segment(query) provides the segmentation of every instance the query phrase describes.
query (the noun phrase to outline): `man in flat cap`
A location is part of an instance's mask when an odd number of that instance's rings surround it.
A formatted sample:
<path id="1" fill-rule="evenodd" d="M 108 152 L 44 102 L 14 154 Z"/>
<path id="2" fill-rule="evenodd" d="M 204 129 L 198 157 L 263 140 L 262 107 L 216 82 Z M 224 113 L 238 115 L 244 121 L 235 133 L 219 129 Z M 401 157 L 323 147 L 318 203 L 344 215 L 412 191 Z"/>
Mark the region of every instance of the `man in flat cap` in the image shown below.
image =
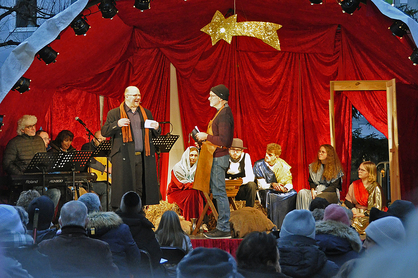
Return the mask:
<path id="1" fill-rule="evenodd" d="M 230 238 L 230 226 L 229 222 L 230 214 L 229 204 L 225 186 L 225 173 L 229 164 L 229 154 L 228 150 L 231 146 L 233 138 L 234 128 L 234 121 L 231 109 L 228 105 L 229 91 L 227 87 L 221 84 L 211 88 L 210 94 L 208 99 L 210 102 L 210 106 L 216 108 L 217 112 L 208 125 L 207 132 L 200 132 L 196 134 L 196 138 L 202 143 L 202 148 L 201 152 L 212 153 L 213 157 L 211 162 L 210 181 L 209 183 L 213 196 L 216 200 L 219 215 L 216 228 L 210 232 L 203 234 L 209 238 Z M 204 167 L 201 167 L 203 160 L 199 159 L 195 180 L 199 175 L 199 171 Z"/>
<path id="2" fill-rule="evenodd" d="M 243 146 L 243 141 L 238 138 L 234 138 L 231 146 L 229 149 L 229 154 L 230 156 L 228 169 L 226 173 L 226 179 L 233 179 L 242 178 L 242 183 L 237 194 L 235 198 L 237 200 L 246 200 L 246 207 L 254 207 L 255 198 L 257 190 L 257 186 L 254 180 L 254 176 L 251 159 L 249 153 L 244 153 L 244 149 L 248 149 Z"/>

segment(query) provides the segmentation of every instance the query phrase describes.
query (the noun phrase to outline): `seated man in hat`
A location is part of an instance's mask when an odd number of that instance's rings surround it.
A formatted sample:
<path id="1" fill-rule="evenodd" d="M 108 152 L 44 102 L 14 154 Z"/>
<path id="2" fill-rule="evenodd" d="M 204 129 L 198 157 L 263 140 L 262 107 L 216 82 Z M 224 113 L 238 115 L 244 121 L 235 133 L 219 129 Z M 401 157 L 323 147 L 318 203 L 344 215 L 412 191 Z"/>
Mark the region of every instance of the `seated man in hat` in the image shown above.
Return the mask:
<path id="1" fill-rule="evenodd" d="M 291 166 L 282 159 L 280 158 L 281 152 L 281 146 L 274 143 L 267 144 L 265 158 L 255 162 L 253 169 L 255 177 L 260 188 L 259 193 L 262 205 L 267 208 L 267 212 L 269 217 L 279 229 L 286 213 L 296 208 L 296 199 L 297 193 L 293 188 L 292 181 Z"/>
<path id="2" fill-rule="evenodd" d="M 242 183 L 237 194 L 235 198 L 237 200 L 246 200 L 246 207 L 253 207 L 257 190 L 257 186 L 254 181 L 254 176 L 251 159 L 249 154 L 242 151 L 247 148 L 243 146 L 243 141 L 238 138 L 234 138 L 231 147 L 229 148 L 229 152 L 230 156 L 228 169 L 226 173 L 226 179 L 233 179 L 242 178 Z"/>

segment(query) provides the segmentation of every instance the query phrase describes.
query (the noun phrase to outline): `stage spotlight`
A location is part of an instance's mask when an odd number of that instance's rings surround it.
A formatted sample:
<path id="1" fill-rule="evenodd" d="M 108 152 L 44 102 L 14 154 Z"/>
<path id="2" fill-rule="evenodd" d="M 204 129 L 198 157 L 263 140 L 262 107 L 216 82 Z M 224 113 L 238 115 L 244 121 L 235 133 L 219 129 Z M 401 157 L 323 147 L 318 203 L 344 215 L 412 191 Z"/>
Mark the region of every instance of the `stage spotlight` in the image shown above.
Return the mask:
<path id="1" fill-rule="evenodd" d="M 418 63 L 418 48 L 416 48 L 413 52 L 409 58 L 413 63 L 413 64 L 415 67 Z"/>
<path id="2" fill-rule="evenodd" d="M 343 11 L 341 12 L 346 13 L 353 14 L 356 10 L 360 8 L 359 6 L 361 1 L 359 0 L 343 0 L 339 3 L 341 6 Z"/>
<path id="3" fill-rule="evenodd" d="M 392 34 L 401 38 L 406 34 L 409 29 L 407 25 L 403 22 L 399 20 L 397 20 L 388 28 L 391 30 Z"/>
<path id="4" fill-rule="evenodd" d="M 108 18 L 113 19 L 113 18 L 118 12 L 118 11 L 115 5 L 116 5 L 115 1 L 113 0 L 102 0 L 98 7 L 102 14 L 103 19 L 104 18 Z"/>
<path id="5" fill-rule="evenodd" d="M 47 65 L 51 63 L 55 63 L 56 62 L 56 58 L 59 53 L 54 50 L 49 46 L 46 46 L 40 50 L 36 55 L 36 56 L 39 60 L 43 60 L 46 64 Z"/>
<path id="6" fill-rule="evenodd" d="M 22 94 L 23 93 L 29 90 L 30 90 L 29 87 L 31 80 L 22 76 L 16 83 L 13 87 L 12 89 L 13 91 L 16 90 Z"/>
<path id="7" fill-rule="evenodd" d="M 321 0 L 310 0 L 311 4 L 312 5 L 317 4 L 321 4 L 324 2 Z"/>
<path id="8" fill-rule="evenodd" d="M 2 132 L 1 127 L 4 126 L 3 120 L 5 115 L 0 115 L 0 132 L 1 130 Z"/>
<path id="9" fill-rule="evenodd" d="M 141 11 L 146 10 L 150 8 L 150 0 L 135 0 L 135 2 L 134 7 L 141 10 Z"/>
<path id="10" fill-rule="evenodd" d="M 70 25 L 73 29 L 76 35 L 85 35 L 85 33 L 89 30 L 90 26 L 87 22 L 87 20 L 85 16 L 81 14 L 74 19 Z"/>

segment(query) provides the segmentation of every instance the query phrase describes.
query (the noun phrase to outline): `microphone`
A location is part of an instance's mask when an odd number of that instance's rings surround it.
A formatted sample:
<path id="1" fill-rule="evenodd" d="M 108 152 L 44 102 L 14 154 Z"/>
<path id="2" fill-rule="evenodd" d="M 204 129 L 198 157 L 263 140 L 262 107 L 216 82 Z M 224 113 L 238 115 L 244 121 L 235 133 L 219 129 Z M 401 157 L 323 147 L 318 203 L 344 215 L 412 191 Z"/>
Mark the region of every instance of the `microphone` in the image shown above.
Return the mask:
<path id="1" fill-rule="evenodd" d="M 159 124 L 166 124 L 171 123 L 169 121 L 165 121 L 163 122 L 159 122 Z"/>
<path id="2" fill-rule="evenodd" d="M 75 117 L 76 122 L 77 121 L 85 127 L 86 127 L 86 125 L 79 117 Z"/>

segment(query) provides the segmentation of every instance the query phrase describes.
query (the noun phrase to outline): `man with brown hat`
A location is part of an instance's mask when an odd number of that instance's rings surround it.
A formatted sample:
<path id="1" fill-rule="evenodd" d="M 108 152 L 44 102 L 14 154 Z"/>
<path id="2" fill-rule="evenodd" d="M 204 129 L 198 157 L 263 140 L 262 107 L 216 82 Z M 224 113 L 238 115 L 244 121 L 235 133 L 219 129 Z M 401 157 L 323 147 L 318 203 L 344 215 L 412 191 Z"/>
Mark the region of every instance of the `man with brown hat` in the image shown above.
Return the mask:
<path id="1" fill-rule="evenodd" d="M 242 178 L 242 183 L 237 194 L 235 198 L 237 200 L 246 200 L 246 207 L 253 207 L 254 205 L 257 188 L 257 186 L 254 181 L 254 176 L 251 159 L 249 154 L 242 151 L 247 148 L 243 146 L 243 141 L 238 138 L 234 138 L 231 147 L 229 148 L 229 152 L 230 156 L 228 169 L 226 173 L 226 179 L 233 179 Z"/>
<path id="2" fill-rule="evenodd" d="M 213 157 L 210 175 L 210 188 L 214 197 L 217 202 L 217 207 L 219 215 L 216 228 L 210 232 L 203 234 L 209 238 L 230 238 L 230 226 L 229 222 L 230 214 L 229 204 L 225 186 L 225 173 L 228 167 L 229 161 L 229 154 L 228 149 L 232 144 L 234 129 L 234 121 L 231 109 L 228 104 L 229 90 L 225 85 L 221 84 L 211 88 L 210 94 L 208 99 L 210 102 L 210 106 L 216 108 L 218 111 L 208 125 L 207 132 L 200 132 L 195 135 L 199 142 L 203 142 L 201 152 L 213 153 Z M 199 177 L 199 167 L 202 161 L 200 158 L 195 179 Z"/>

